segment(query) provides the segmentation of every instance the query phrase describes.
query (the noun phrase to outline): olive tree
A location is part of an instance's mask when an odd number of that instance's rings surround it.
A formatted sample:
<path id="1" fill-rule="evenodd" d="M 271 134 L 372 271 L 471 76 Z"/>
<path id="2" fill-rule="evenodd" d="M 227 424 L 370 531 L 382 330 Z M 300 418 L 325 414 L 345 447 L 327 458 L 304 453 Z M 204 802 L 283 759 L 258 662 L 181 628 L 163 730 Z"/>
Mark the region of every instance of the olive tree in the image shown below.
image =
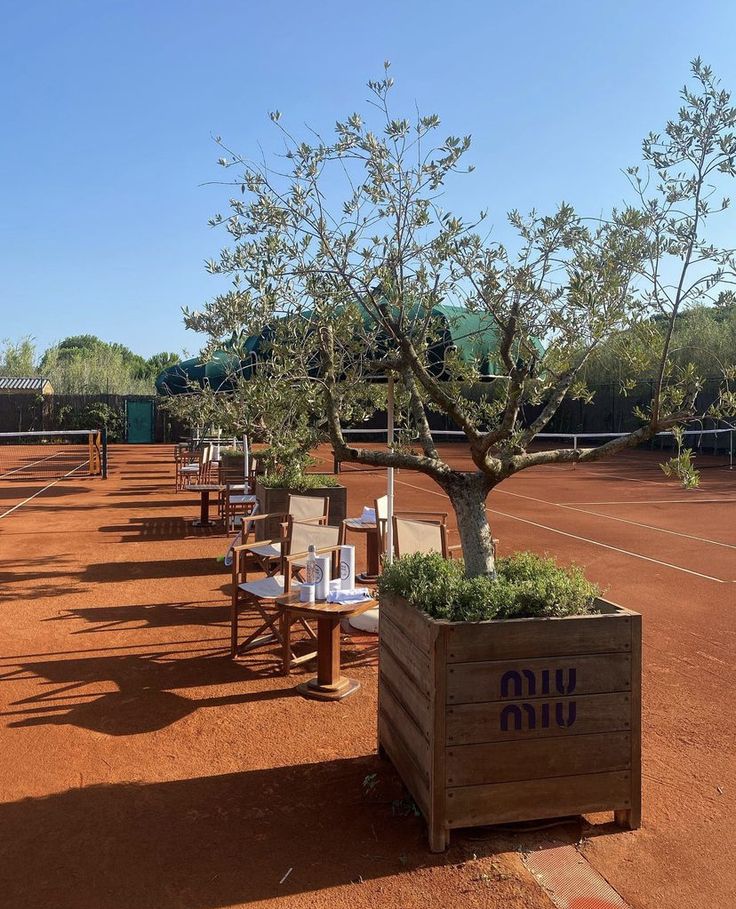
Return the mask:
<path id="1" fill-rule="evenodd" d="M 336 124 L 329 140 L 312 131 L 305 141 L 284 128 L 279 112 L 270 115 L 284 141 L 284 154 L 256 161 L 235 153 L 221 141 L 221 165 L 234 173 L 228 213 L 211 219 L 230 234 L 230 245 L 208 266 L 211 273 L 232 276 L 232 287 L 197 312 L 184 313 L 188 327 L 209 333 L 214 345 L 228 331 L 267 332 L 268 342 L 257 372 L 275 389 L 308 385 L 316 395 L 336 457 L 344 461 L 421 471 L 446 491 L 455 510 L 468 575 L 494 574 L 494 552 L 486 508 L 487 494 L 503 480 L 528 468 L 563 462 L 592 462 L 632 447 L 696 416 L 700 379 L 693 368 L 673 361 L 671 336 L 679 311 L 725 289 L 733 273 L 733 253 L 715 248 L 704 237 L 713 183 L 735 174 L 734 108 L 708 68 L 693 62 L 694 87 L 684 89 L 679 117 L 643 143 L 644 166 L 628 173 L 638 194 L 633 204 L 614 210 L 606 220 L 585 220 L 566 202 L 550 214 L 510 212 L 508 219 L 514 240 L 505 244 L 489 239 L 485 212 L 470 220 L 443 209 L 446 181 L 473 169 L 465 164 L 471 138 L 450 136 L 440 141 L 438 116 L 395 117 L 390 106 L 392 82 L 386 65 L 383 79 L 371 82 L 367 117 L 356 112 Z M 536 450 L 532 444 L 567 396 L 589 396 L 581 375 L 589 358 L 612 338 L 649 325 L 653 316 L 666 319 L 668 327 L 647 347 L 656 379 L 651 402 L 636 431 L 594 447 Z M 497 340 L 492 392 L 478 397 L 467 392 L 481 377 L 481 363 L 447 346 L 439 369 L 436 360 L 442 325 L 437 308 L 441 303 L 480 313 Z M 407 436 L 398 445 L 362 446 L 348 441 L 345 424 L 370 408 L 369 379 L 385 376 L 396 382 Z M 430 431 L 428 411 L 444 413 L 466 435 L 473 469 L 456 469 L 443 458 Z M 524 406 L 536 405 L 534 419 L 524 420 Z"/>

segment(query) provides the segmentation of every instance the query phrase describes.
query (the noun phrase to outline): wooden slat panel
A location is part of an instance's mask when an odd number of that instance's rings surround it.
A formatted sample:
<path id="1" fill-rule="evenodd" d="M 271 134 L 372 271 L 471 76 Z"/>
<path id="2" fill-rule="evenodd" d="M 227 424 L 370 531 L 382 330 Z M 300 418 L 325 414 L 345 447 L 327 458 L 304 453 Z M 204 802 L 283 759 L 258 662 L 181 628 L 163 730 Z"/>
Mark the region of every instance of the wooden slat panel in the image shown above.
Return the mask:
<path id="1" fill-rule="evenodd" d="M 421 729 L 411 714 L 401 702 L 391 687 L 387 685 L 381 690 L 381 713 L 388 718 L 401 737 L 407 749 L 414 759 L 419 767 L 426 769 L 429 773 L 429 734 Z"/>
<path id="2" fill-rule="evenodd" d="M 467 662 L 498 659 L 524 659 L 546 656 L 622 651 L 631 651 L 632 614 L 624 609 L 614 614 L 542 619 L 523 619 L 471 624 L 449 624 L 447 662 Z"/>
<path id="3" fill-rule="evenodd" d="M 631 756 L 632 770 L 631 795 L 631 805 L 625 819 L 628 826 L 633 829 L 638 828 L 641 823 L 641 688 L 642 666 L 642 616 L 636 614 L 633 618 L 632 651 L 632 715 L 631 719 L 632 729 L 632 752 Z"/>
<path id="4" fill-rule="evenodd" d="M 587 695 L 549 700 L 550 725 L 546 728 L 541 725 L 541 717 L 536 717 L 535 729 L 528 729 L 528 718 L 524 717 L 524 739 L 564 735 L 575 736 L 582 734 L 603 732 L 626 731 L 632 728 L 632 695 L 623 693 Z M 447 745 L 454 745 L 502 741 L 506 741 L 518 734 L 501 728 L 501 714 L 507 705 L 504 700 L 484 703 L 465 704 L 447 707 Z M 575 719 L 573 725 L 561 727 L 558 723 L 558 711 L 563 722 L 567 722 L 570 716 L 570 703 L 575 702 Z"/>
<path id="5" fill-rule="evenodd" d="M 446 692 L 447 678 L 446 659 L 447 639 L 446 626 L 439 626 L 439 632 L 435 642 L 434 657 L 431 666 L 434 692 L 431 701 L 433 713 L 433 727 L 431 737 L 430 766 L 430 801 L 431 805 L 428 828 L 430 848 L 432 852 L 444 851 L 449 841 L 449 830 L 446 820 L 445 780 L 446 774 L 446 749 L 444 744 L 446 737 Z"/>
<path id="6" fill-rule="evenodd" d="M 503 783 L 447 789 L 448 821 L 451 827 L 458 827 L 512 822 L 521 820 L 538 819 L 599 811 L 630 808 L 631 774 L 625 770 L 542 780 L 530 780 L 521 785 L 517 782 Z"/>
<path id="7" fill-rule="evenodd" d="M 381 648 L 379 669 L 382 683 L 390 686 L 394 695 L 399 699 L 418 725 L 421 730 L 429 736 L 431 727 L 430 712 L 430 701 L 427 693 L 420 690 L 411 676 L 406 673 L 404 669 L 391 653 L 387 646 Z"/>
<path id="8" fill-rule="evenodd" d="M 379 742 L 394 765 L 405 785 L 424 815 L 426 820 L 429 816 L 430 811 L 429 790 L 429 783 L 426 771 L 419 768 L 412 757 L 409 750 L 398 732 L 383 712 L 379 718 Z"/>
<path id="9" fill-rule="evenodd" d="M 447 704 L 482 702 L 500 700 L 512 703 L 519 703 L 541 698 L 550 699 L 560 694 L 575 695 L 629 691 L 631 686 L 631 655 L 622 653 L 582 655 L 548 659 L 464 663 L 448 665 Z M 542 686 L 542 673 L 546 670 L 550 675 L 550 691 L 545 693 Z M 536 679 L 533 693 L 524 671 L 532 673 Z M 562 691 L 557 686 L 557 671 L 561 672 Z M 514 684 L 516 675 L 520 680 L 519 687 Z M 573 670 L 575 676 L 574 687 L 571 687 Z"/>
<path id="10" fill-rule="evenodd" d="M 399 630 L 405 632 L 406 636 L 412 640 L 417 648 L 427 654 L 431 651 L 437 632 L 437 626 L 429 618 L 412 607 L 404 600 L 389 594 L 383 594 L 380 600 L 380 616 L 389 618 Z"/>
<path id="11" fill-rule="evenodd" d="M 631 735 L 627 732 L 617 732 L 542 739 L 522 740 L 517 738 L 513 741 L 451 747 L 446 750 L 446 787 L 478 785 L 491 781 L 495 783 L 547 778 L 630 769 L 631 753 Z"/>
<path id="12" fill-rule="evenodd" d="M 429 698 L 431 681 L 429 674 L 429 656 L 420 650 L 381 612 L 380 625 L 379 660 L 386 647 L 399 664 L 403 666 L 405 673 L 412 678 L 419 690 Z"/>

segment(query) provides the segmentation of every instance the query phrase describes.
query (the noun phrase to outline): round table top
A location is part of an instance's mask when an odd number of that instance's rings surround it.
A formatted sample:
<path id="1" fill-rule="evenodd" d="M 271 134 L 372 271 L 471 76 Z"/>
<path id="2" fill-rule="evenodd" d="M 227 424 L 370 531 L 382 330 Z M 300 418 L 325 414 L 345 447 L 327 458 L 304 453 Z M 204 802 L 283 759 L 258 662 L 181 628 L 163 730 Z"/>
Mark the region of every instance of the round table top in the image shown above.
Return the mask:
<path id="1" fill-rule="evenodd" d="M 360 532 L 367 532 L 374 531 L 378 528 L 376 522 L 367 522 L 363 521 L 359 518 L 345 518 L 343 524 L 352 530 Z"/>
<path id="2" fill-rule="evenodd" d="M 276 603 L 281 606 L 287 607 L 290 611 L 299 612 L 316 617 L 330 615 L 347 616 L 359 614 L 378 605 L 378 601 L 371 597 L 363 600 L 339 603 L 322 600 L 318 600 L 313 603 L 301 602 L 299 591 L 276 598 Z"/>

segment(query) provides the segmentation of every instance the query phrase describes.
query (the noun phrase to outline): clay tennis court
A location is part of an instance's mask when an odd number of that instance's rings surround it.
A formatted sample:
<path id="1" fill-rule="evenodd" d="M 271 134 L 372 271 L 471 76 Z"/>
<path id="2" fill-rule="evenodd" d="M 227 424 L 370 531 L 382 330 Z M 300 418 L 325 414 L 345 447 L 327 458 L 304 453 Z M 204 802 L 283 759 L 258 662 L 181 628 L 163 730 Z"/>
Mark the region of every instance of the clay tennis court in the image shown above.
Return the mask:
<path id="1" fill-rule="evenodd" d="M 303 666 L 288 679 L 276 674 L 276 656 L 263 649 L 234 662 L 229 659 L 228 573 L 216 560 L 226 547 L 224 535 L 190 526 L 199 509 L 196 495 L 174 491 L 171 446 L 112 447 L 107 481 L 76 474 L 53 485 L 10 477 L 0 483 L 0 906 L 98 909 L 250 906 L 319 907 L 552 907 L 552 902 L 522 862 L 521 852 L 574 842 L 588 861 L 634 909 L 736 906 L 736 735 L 732 700 L 736 678 L 736 475 L 723 460 L 703 455 L 701 488 L 686 492 L 659 471 L 660 452 L 637 452 L 598 465 L 541 467 L 512 478 L 492 493 L 487 504 L 502 554 L 528 548 L 580 563 L 611 599 L 644 615 L 643 828 L 622 833 L 603 815 L 522 834 L 506 830 L 475 830 L 455 836 L 446 855 L 429 854 L 423 822 L 414 816 L 390 767 L 375 755 L 376 689 L 375 639 L 365 635 L 343 639 L 343 662 L 363 686 L 354 697 L 332 705 L 303 699 L 293 689 L 312 672 Z M 396 477 L 397 507 L 451 510 L 441 491 L 421 475 L 401 471 Z M 385 491 L 385 472 L 344 468 L 352 515 Z M 446 446 L 449 459 L 462 464 L 462 447 Z M 580 902 L 575 909 L 602 909 L 604 903 Z"/>

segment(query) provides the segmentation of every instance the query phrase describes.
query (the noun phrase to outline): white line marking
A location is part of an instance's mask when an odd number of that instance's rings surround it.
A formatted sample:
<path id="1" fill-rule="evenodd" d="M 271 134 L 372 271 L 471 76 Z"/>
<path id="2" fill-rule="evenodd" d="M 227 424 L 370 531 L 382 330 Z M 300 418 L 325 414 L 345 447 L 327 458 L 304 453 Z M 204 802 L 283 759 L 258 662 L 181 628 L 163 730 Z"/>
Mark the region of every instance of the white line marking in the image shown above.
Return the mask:
<path id="1" fill-rule="evenodd" d="M 715 498 L 694 500 L 690 499 L 633 500 L 625 499 L 627 500 L 592 501 L 586 501 L 571 503 L 556 503 L 560 504 L 593 505 L 611 505 L 618 506 L 641 505 L 682 504 L 731 504 L 736 503 L 736 499 Z"/>
<path id="2" fill-rule="evenodd" d="M 12 513 L 25 504 L 26 504 L 44 492 L 58 483 L 62 480 L 67 478 L 84 464 L 74 468 L 62 477 L 58 478 L 32 495 L 23 500 L 1 514 L 0 515 L 0 519 L 4 518 Z"/>
<path id="3" fill-rule="evenodd" d="M 589 510 L 575 506 L 561 503 L 557 503 L 497 488 L 498 493 L 503 494 L 573 511 L 580 513 L 603 518 L 657 531 L 663 533 L 669 534 L 731 549 L 736 549 L 736 545 L 726 543 L 681 532 L 674 531 L 649 524 Z"/>
<path id="4" fill-rule="evenodd" d="M 493 509 L 487 507 L 487 511 L 543 529 L 593 545 L 666 567 L 692 575 L 720 583 L 731 583 L 733 582 L 707 575 L 669 563 L 616 547 L 594 540 L 560 530 L 556 528 Z M 428 493 L 440 496 L 449 500 L 446 494 L 432 490 L 427 490 L 398 479 L 397 483 Z"/>

